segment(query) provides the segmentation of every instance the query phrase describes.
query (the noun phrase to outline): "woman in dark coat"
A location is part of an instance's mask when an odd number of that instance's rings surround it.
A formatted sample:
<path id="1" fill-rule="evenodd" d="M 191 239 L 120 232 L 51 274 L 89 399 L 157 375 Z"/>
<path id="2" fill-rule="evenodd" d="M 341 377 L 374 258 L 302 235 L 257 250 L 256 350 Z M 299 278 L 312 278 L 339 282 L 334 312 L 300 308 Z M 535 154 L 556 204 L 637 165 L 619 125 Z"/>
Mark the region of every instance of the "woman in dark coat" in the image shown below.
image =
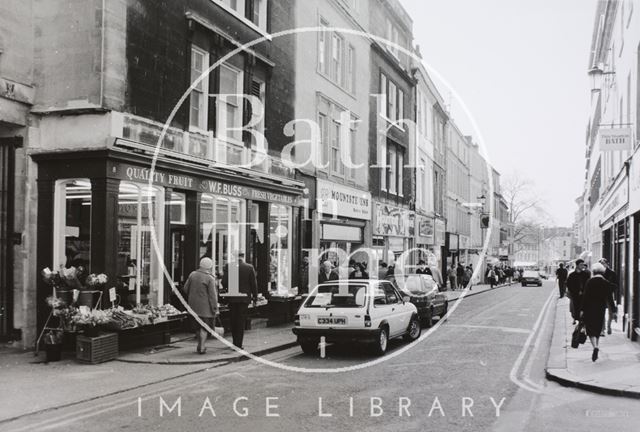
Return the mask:
<path id="1" fill-rule="evenodd" d="M 599 347 L 599 339 L 602 332 L 606 308 L 609 307 L 611 311 L 615 310 L 613 296 L 614 286 L 604 278 L 605 268 L 602 264 L 596 263 L 592 269 L 594 276 L 586 282 L 582 298 L 581 311 L 582 319 L 586 328 L 586 332 L 593 347 L 592 361 L 596 361 L 598 357 Z"/>
<path id="2" fill-rule="evenodd" d="M 214 326 L 214 319 L 219 313 L 217 297 L 217 281 L 211 273 L 214 265 L 213 261 L 206 257 L 201 259 L 200 264 L 200 268 L 190 274 L 183 288 L 189 306 L 194 313 L 206 324 L 212 329 Z M 198 342 L 197 351 L 200 355 L 206 352 L 205 343 L 208 335 L 208 331 L 196 321 L 196 337 Z"/>

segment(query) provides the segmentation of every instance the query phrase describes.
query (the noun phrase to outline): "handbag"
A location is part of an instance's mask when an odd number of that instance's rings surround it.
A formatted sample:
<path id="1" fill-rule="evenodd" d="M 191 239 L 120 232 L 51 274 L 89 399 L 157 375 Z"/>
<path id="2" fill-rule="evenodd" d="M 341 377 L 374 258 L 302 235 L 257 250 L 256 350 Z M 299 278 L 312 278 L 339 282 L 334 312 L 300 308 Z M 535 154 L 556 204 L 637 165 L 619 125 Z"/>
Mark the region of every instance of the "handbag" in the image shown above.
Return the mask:
<path id="1" fill-rule="evenodd" d="M 224 336 L 224 328 L 221 321 L 219 316 L 216 316 L 214 326 L 214 332 L 220 336 Z"/>
<path id="2" fill-rule="evenodd" d="M 572 333 L 571 346 L 573 348 L 578 348 L 580 344 L 580 324 L 577 324 L 574 329 Z"/>
<path id="3" fill-rule="evenodd" d="M 579 338 L 579 342 L 580 344 L 584 344 L 586 342 L 587 338 L 586 329 L 585 325 L 581 322 L 580 325 L 581 325 L 580 329 Z"/>
<path id="4" fill-rule="evenodd" d="M 586 332 L 586 328 L 581 320 L 575 327 L 572 334 L 571 347 L 574 348 L 578 348 L 580 344 L 585 344 L 587 337 Z"/>

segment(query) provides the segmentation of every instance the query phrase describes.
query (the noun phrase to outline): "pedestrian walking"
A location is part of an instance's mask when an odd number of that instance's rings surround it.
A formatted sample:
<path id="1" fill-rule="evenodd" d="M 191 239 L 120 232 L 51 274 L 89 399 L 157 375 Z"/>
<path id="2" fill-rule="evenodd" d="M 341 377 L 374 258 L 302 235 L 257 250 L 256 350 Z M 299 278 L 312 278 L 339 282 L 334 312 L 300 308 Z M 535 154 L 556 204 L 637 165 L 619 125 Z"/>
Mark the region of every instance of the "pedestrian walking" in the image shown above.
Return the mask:
<path id="1" fill-rule="evenodd" d="M 424 260 L 420 260 L 418 263 L 418 268 L 416 272 L 418 274 L 425 274 L 433 276 L 431 269 L 429 268 Z"/>
<path id="2" fill-rule="evenodd" d="M 213 260 L 207 257 L 200 259 L 199 269 L 190 274 L 183 288 L 189 306 L 202 322 L 212 329 L 215 325 L 215 317 L 219 315 L 217 281 L 211 273 L 214 265 Z M 208 330 L 198 322 L 194 320 L 195 331 L 197 342 L 197 353 L 202 354 L 206 353 L 206 348 L 205 344 L 208 336 Z"/>
<path id="3" fill-rule="evenodd" d="M 619 287 L 617 274 L 610 268 L 610 264 L 606 258 L 601 258 L 599 261 L 605 268 L 604 278 L 612 284 L 615 304 L 616 307 L 615 310 L 617 313 L 617 307 L 620 303 L 620 291 Z M 606 320 L 606 328 L 608 334 L 612 334 L 611 324 L 614 319 L 612 311 L 611 309 Z M 601 335 L 604 336 L 604 328 Z"/>
<path id="4" fill-rule="evenodd" d="M 575 270 L 568 275 L 566 284 L 567 290 L 570 300 L 570 310 L 575 324 L 580 318 L 580 307 L 582 300 L 583 291 L 587 281 L 590 279 L 591 275 L 589 271 L 585 267 L 584 261 L 581 258 L 575 261 Z"/>
<path id="5" fill-rule="evenodd" d="M 593 267 L 594 276 L 588 280 L 585 286 L 581 304 L 581 317 L 585 325 L 587 334 L 593 347 L 592 358 L 593 363 L 597 360 L 599 351 L 599 340 L 601 336 L 606 309 L 613 311 L 615 306 L 614 295 L 614 286 L 603 277 L 607 267 L 597 262 Z"/>
<path id="6" fill-rule="evenodd" d="M 354 264 L 354 269 L 349 275 L 349 279 L 369 279 L 369 275 L 365 268 L 364 264 L 359 262 Z"/>
<path id="7" fill-rule="evenodd" d="M 558 268 L 556 271 L 556 278 L 558 283 L 559 291 L 559 298 L 563 298 L 565 296 L 566 288 L 566 283 L 568 275 L 568 272 L 563 263 L 560 263 Z"/>
<path id="8" fill-rule="evenodd" d="M 452 262 L 451 266 L 447 272 L 447 276 L 449 280 L 451 288 L 451 290 L 456 290 L 457 286 L 457 269 L 455 263 Z"/>
<path id="9" fill-rule="evenodd" d="M 302 259 L 302 265 L 300 273 L 300 289 L 299 294 L 301 295 L 309 293 L 309 257 L 305 254 Z"/>
<path id="10" fill-rule="evenodd" d="M 253 302 L 254 308 L 257 304 L 257 287 L 256 272 L 252 265 L 244 262 L 244 253 L 238 253 L 238 296 L 228 296 L 231 321 L 231 328 L 233 343 L 238 348 L 243 349 L 243 340 L 247 317 L 249 303 Z M 223 277 L 223 285 L 228 288 L 228 275 L 226 271 Z"/>
<path id="11" fill-rule="evenodd" d="M 469 265 L 465 267 L 464 282 L 465 287 L 468 286 L 469 290 L 471 290 L 473 281 L 472 282 L 473 272 L 472 267 Z"/>
<path id="12" fill-rule="evenodd" d="M 464 289 L 466 285 L 464 283 L 464 278 L 465 270 L 463 265 L 459 262 L 458 263 L 456 269 L 456 277 L 459 285 L 457 286 L 461 289 Z"/>
<path id="13" fill-rule="evenodd" d="M 386 262 L 382 261 L 380 261 L 378 271 L 378 279 L 380 280 L 384 280 L 386 277 L 388 269 L 388 266 Z"/>
<path id="14" fill-rule="evenodd" d="M 487 281 L 492 289 L 493 289 L 497 282 L 497 277 L 498 277 L 494 268 L 491 264 L 489 264 L 485 275 Z"/>

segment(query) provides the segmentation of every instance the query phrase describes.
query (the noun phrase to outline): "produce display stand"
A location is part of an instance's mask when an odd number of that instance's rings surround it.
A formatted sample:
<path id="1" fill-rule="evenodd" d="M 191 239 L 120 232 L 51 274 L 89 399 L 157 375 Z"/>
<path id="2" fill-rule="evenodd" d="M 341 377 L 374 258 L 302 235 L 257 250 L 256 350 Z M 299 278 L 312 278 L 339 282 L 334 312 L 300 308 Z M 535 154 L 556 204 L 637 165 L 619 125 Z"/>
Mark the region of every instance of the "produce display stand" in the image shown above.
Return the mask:
<path id="1" fill-rule="evenodd" d="M 188 315 L 184 313 L 167 317 L 157 318 L 148 324 L 130 328 L 115 330 L 109 330 L 118 333 L 118 346 L 120 351 L 125 351 L 148 346 L 165 345 L 171 343 L 171 334 L 181 330 Z"/>

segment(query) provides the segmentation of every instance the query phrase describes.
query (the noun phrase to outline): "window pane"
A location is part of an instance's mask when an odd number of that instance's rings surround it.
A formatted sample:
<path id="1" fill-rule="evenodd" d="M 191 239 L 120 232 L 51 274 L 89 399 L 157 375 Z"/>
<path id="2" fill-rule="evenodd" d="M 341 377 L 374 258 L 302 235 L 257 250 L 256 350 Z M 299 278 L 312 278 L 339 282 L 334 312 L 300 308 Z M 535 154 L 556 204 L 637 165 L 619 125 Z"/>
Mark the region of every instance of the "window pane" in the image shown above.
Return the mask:
<path id="1" fill-rule="evenodd" d="M 402 90 L 398 90 L 398 112 L 397 119 L 400 120 L 404 119 L 404 93 Z"/>
<path id="2" fill-rule="evenodd" d="M 379 92 L 382 96 L 381 100 L 380 100 L 381 110 L 380 114 L 388 117 L 388 108 L 387 101 L 388 97 L 387 96 L 388 92 L 387 85 L 387 79 L 385 75 L 381 73 L 380 78 L 380 90 Z"/>
<path id="3" fill-rule="evenodd" d="M 397 165 L 396 154 L 395 150 L 388 150 L 389 160 L 389 189 L 391 193 L 396 193 L 396 188 L 397 176 L 396 169 Z"/>
<path id="4" fill-rule="evenodd" d="M 393 82 L 389 82 L 388 105 L 388 115 L 390 119 L 394 121 L 397 119 L 396 104 L 397 93 L 396 90 L 396 86 Z"/>
<path id="5" fill-rule="evenodd" d="M 403 172 L 404 164 L 403 155 L 400 151 L 397 156 L 398 164 L 398 183 L 397 187 L 398 191 L 398 195 L 402 195 L 403 193 Z"/>
<path id="6" fill-rule="evenodd" d="M 290 278 L 291 260 L 291 251 L 290 247 L 291 231 L 291 208 L 287 206 L 275 204 L 270 204 L 270 211 L 269 223 L 270 243 L 270 290 L 282 295 L 287 295 L 291 286 Z"/>
<path id="7" fill-rule="evenodd" d="M 64 215 L 57 215 L 57 221 L 60 225 L 60 229 L 59 233 L 61 242 L 64 248 L 64 258 L 59 257 L 58 261 L 67 268 L 83 266 L 87 272 L 91 270 L 91 246 L 90 242 L 91 226 L 91 182 L 87 179 L 79 179 L 67 182 L 60 191 L 61 197 L 64 201 Z"/>

